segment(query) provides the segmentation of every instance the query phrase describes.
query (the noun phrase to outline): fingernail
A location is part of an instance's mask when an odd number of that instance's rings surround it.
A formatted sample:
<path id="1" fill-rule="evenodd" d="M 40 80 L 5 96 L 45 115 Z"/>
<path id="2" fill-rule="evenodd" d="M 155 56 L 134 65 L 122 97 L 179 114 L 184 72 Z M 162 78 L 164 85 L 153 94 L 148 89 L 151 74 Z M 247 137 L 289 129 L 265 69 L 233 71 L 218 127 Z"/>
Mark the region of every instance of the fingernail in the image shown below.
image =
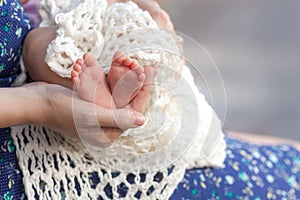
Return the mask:
<path id="1" fill-rule="evenodd" d="M 144 115 L 138 112 L 134 112 L 134 117 L 135 125 L 139 125 L 139 126 L 143 124 L 145 119 Z"/>

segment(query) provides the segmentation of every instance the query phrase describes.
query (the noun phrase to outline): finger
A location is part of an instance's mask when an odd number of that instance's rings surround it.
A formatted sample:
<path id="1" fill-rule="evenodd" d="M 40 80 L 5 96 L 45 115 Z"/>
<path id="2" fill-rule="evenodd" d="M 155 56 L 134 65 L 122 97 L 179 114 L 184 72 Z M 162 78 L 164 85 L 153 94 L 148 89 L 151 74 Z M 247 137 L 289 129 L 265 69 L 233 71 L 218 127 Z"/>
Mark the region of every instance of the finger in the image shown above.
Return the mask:
<path id="1" fill-rule="evenodd" d="M 167 12 L 160 8 L 160 6 L 156 1 L 152 0 L 133 0 L 139 7 L 145 11 L 148 11 L 153 19 L 161 29 L 175 30 L 174 29 L 174 27 Z"/>
<path id="2" fill-rule="evenodd" d="M 128 108 L 118 109 L 107 109 L 100 107 L 98 107 L 97 111 L 96 109 L 97 117 L 98 121 L 101 127 L 115 127 L 119 128 L 123 130 L 126 130 L 130 128 L 134 128 L 143 124 L 145 119 L 144 120 L 144 116 L 140 113 Z"/>
<path id="3" fill-rule="evenodd" d="M 159 3 L 154 0 L 131 0 L 135 3 L 142 9 L 146 11 L 150 11 L 150 10 L 152 11 L 153 9 L 160 8 L 160 7 Z"/>

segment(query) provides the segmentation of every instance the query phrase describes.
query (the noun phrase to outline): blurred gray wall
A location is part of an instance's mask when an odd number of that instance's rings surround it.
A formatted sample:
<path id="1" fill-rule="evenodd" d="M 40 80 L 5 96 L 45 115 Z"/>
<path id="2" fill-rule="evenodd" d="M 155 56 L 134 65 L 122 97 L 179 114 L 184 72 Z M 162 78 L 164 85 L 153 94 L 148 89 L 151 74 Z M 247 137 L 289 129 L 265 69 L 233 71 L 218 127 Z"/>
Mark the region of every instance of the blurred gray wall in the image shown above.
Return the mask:
<path id="1" fill-rule="evenodd" d="M 225 122 L 225 129 L 229 130 L 253 132 L 287 137 L 300 140 L 300 34 L 300 0 L 196 0 L 166 0 L 161 2 L 163 7 L 170 15 L 174 23 L 176 30 L 190 36 L 206 48 L 218 66 L 225 85 L 227 100 L 227 114 Z M 217 112 L 222 112 L 222 102 L 217 102 L 214 106 Z M 189 54 L 197 54 L 197 52 L 187 52 Z"/>

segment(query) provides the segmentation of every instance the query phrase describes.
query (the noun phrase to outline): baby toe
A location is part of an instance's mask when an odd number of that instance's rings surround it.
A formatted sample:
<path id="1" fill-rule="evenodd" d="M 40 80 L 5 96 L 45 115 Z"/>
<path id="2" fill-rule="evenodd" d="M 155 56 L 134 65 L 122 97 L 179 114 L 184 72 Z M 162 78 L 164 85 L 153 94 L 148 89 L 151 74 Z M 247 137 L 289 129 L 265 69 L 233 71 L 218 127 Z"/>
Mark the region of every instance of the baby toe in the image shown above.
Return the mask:
<path id="1" fill-rule="evenodd" d="M 83 59 L 84 57 L 84 62 L 86 65 L 87 66 L 94 66 L 98 64 L 97 59 L 90 53 L 88 52 L 84 54 Z"/>
<path id="2" fill-rule="evenodd" d="M 82 68 L 81 65 L 80 65 L 76 63 L 73 68 L 73 71 L 80 73 L 82 72 Z"/>
<path id="3" fill-rule="evenodd" d="M 126 58 L 123 52 L 122 51 L 118 51 L 114 54 L 113 58 L 113 62 L 118 64 L 122 64 L 122 63 Z"/>
<path id="4" fill-rule="evenodd" d="M 79 74 L 77 71 L 72 71 L 71 74 L 72 80 L 74 85 L 78 85 L 80 83 Z"/>
<path id="5" fill-rule="evenodd" d="M 133 62 L 130 58 L 125 58 L 123 61 L 123 63 L 125 66 L 130 68 Z"/>
<path id="6" fill-rule="evenodd" d="M 146 77 L 144 73 L 139 74 L 137 76 L 139 81 L 142 82 L 144 81 Z"/>
<path id="7" fill-rule="evenodd" d="M 141 67 L 137 65 L 135 65 L 137 66 L 131 69 L 136 72 L 138 74 L 140 74 L 144 72 L 144 69 Z"/>

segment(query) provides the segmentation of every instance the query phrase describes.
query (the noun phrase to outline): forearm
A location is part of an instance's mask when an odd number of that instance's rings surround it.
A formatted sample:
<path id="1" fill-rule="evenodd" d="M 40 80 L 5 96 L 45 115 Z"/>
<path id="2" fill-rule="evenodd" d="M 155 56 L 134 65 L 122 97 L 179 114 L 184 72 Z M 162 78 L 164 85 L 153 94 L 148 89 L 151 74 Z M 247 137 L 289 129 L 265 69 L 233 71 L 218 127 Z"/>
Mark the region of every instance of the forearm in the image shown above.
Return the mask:
<path id="1" fill-rule="evenodd" d="M 58 27 L 54 26 L 39 28 L 34 29 L 28 33 L 24 41 L 22 52 L 22 56 L 25 67 L 31 78 L 35 81 L 41 81 L 53 84 L 57 84 L 71 89 L 73 88 L 73 84 L 71 79 L 61 77 L 56 73 L 49 68 L 45 61 L 46 54 L 49 43 L 56 38 L 56 31 Z"/>
<path id="2" fill-rule="evenodd" d="M 19 87 L 15 88 L 0 88 L 0 103 L 1 107 L 0 116 L 0 127 L 6 127 L 23 124 L 34 123 L 38 118 L 39 113 L 37 112 L 41 105 L 37 96 L 28 91 L 26 87 Z"/>

